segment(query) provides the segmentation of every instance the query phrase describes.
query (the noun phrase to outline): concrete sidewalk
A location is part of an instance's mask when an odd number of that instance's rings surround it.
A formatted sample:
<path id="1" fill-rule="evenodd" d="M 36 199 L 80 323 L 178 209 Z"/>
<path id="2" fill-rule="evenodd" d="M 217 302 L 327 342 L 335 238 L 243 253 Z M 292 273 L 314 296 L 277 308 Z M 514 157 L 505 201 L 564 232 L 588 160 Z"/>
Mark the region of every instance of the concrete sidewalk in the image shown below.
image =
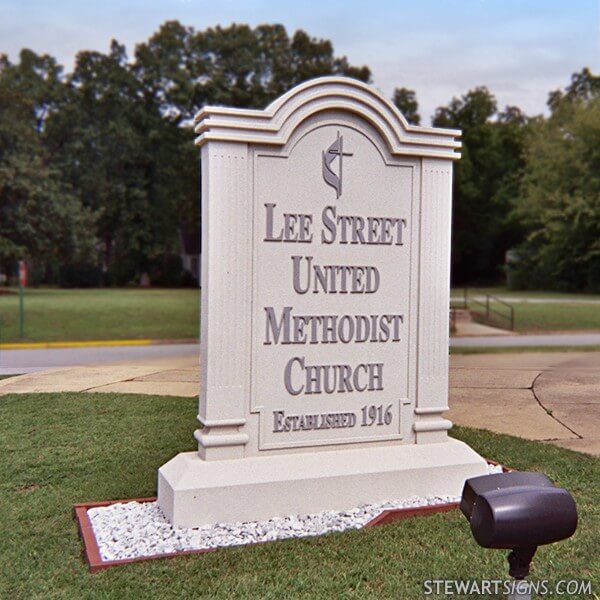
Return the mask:
<path id="1" fill-rule="evenodd" d="M 457 424 L 485 429 L 533 440 L 545 441 L 567 448 L 600 456 L 600 352 L 526 353 L 451 355 L 450 362 L 449 419 Z"/>
<path id="2" fill-rule="evenodd" d="M 450 359 L 450 409 L 448 416 L 454 423 L 551 443 L 583 452 L 600 456 L 600 352 L 581 353 L 531 353 L 452 355 Z M 100 393 L 107 392 L 149 394 L 195 397 L 199 393 L 199 366 L 197 356 L 185 356 L 139 360 L 116 364 L 68 368 L 36 373 L 0 380 L 0 395 L 12 393 L 63 392 Z"/>
<path id="3" fill-rule="evenodd" d="M 25 393 L 78 392 L 92 393 L 99 392 L 133 393 L 154 395 L 197 396 L 199 388 L 199 356 L 183 356 L 154 358 L 87 366 L 78 366 L 32 373 L 0 380 L 0 395 L 11 393 Z"/>
<path id="4" fill-rule="evenodd" d="M 469 320 L 457 319 L 455 326 L 455 331 L 452 335 L 454 338 L 486 336 L 517 336 L 515 332 L 486 325 Z"/>

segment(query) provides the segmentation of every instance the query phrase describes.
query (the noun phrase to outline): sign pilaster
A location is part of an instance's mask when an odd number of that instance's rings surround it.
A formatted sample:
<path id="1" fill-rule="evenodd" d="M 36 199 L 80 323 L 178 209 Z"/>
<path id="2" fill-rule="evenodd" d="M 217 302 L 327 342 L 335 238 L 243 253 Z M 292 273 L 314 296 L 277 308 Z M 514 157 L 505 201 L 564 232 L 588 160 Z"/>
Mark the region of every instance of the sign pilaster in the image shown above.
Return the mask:
<path id="1" fill-rule="evenodd" d="M 201 383 L 198 419 L 202 427 L 195 432 L 201 458 L 207 460 L 241 458 L 249 438 L 244 429 L 249 391 L 250 354 L 250 325 L 249 309 L 252 299 L 252 230 L 248 225 L 252 220 L 252 204 L 246 200 L 249 185 L 248 145 L 244 143 L 226 142 L 214 142 L 201 149 L 202 187 L 202 254 L 204 265 L 202 270 L 201 321 L 200 341 L 201 347 Z"/>
<path id="2" fill-rule="evenodd" d="M 451 203 L 452 193 L 452 162 L 434 158 L 422 158 L 420 229 L 421 233 L 419 271 L 419 305 L 418 336 L 417 397 L 414 427 L 417 443 L 444 442 L 447 438 L 447 432 L 453 424 L 441 416 L 448 410 L 448 374 L 450 270 Z"/>

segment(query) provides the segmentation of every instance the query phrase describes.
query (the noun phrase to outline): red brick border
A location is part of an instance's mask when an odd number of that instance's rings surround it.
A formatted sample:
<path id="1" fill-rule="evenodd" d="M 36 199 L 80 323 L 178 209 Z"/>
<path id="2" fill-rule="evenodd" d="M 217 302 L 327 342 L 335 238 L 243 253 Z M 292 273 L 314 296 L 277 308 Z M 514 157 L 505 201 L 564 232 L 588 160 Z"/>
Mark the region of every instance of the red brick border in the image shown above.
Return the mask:
<path id="1" fill-rule="evenodd" d="M 193 550 L 189 550 L 145 556 L 127 559 L 111 560 L 102 560 L 91 523 L 87 514 L 88 509 L 96 507 L 102 507 L 120 503 L 135 502 L 143 503 L 156 501 L 157 497 L 147 497 L 134 499 L 78 503 L 73 506 L 74 517 L 77 522 L 78 527 L 83 543 L 83 552 L 91 573 L 120 565 L 162 558 L 170 558 L 190 554 L 200 554 L 217 551 L 221 548 L 212 548 Z M 412 517 L 425 516 L 448 512 L 458 508 L 459 502 L 434 505 L 385 510 L 363 526 L 370 527 L 384 525 L 396 521 Z M 500 463 L 487 459 L 488 463 L 496 466 Z M 504 472 L 513 470 L 501 465 Z"/>
<path id="2" fill-rule="evenodd" d="M 418 516 L 427 516 L 435 514 L 447 512 L 455 509 L 459 507 L 459 502 L 449 503 L 406 508 L 385 510 L 376 517 L 367 523 L 364 527 L 370 527 L 388 524 L 395 521 Z"/>
<path id="3" fill-rule="evenodd" d="M 127 559 L 109 560 L 103 560 L 101 556 L 91 523 L 87 514 L 88 509 L 98 507 L 127 502 L 155 502 L 156 497 L 98 502 L 82 503 L 74 505 L 74 514 L 83 543 L 84 556 L 92 573 L 115 566 L 136 562 L 165 558 L 169 558 L 189 554 L 201 554 L 215 551 L 221 548 L 212 548 L 180 551 L 172 553 L 157 554 Z M 372 527 L 386 524 L 409 517 L 424 516 L 445 512 L 458 508 L 458 503 L 443 504 L 409 508 L 385 510 L 379 515 L 364 525 L 364 527 Z"/>

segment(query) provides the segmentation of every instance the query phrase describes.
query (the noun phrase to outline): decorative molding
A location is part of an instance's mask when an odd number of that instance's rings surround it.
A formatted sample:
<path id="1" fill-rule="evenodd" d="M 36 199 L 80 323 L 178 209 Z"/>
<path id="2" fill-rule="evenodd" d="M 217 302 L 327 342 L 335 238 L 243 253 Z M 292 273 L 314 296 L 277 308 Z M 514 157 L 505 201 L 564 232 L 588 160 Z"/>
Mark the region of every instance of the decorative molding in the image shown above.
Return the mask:
<path id="1" fill-rule="evenodd" d="M 286 144 L 290 137 L 303 121 L 320 112 L 335 110 L 347 111 L 363 118 L 378 130 L 385 141 L 391 154 L 435 157 L 455 160 L 460 158 L 460 130 L 424 127 L 409 124 L 394 104 L 371 86 L 352 78 L 340 77 L 323 77 L 308 81 L 294 88 L 262 110 L 215 107 L 204 107 L 195 118 L 196 145 L 203 146 L 208 140 L 232 141 L 281 146 Z"/>
<path id="2" fill-rule="evenodd" d="M 249 436 L 246 434 L 236 433 L 238 434 L 204 434 L 201 430 L 197 430 L 193 433 L 195 438 L 202 447 L 206 448 L 221 447 L 238 446 L 247 444 L 249 440 Z"/>
<path id="3" fill-rule="evenodd" d="M 444 419 L 437 419 L 433 420 L 424 420 L 416 421 L 413 426 L 415 432 L 419 433 L 422 432 L 436 432 L 441 431 L 448 430 L 452 428 L 452 422 L 448 420 Z"/>
<path id="4" fill-rule="evenodd" d="M 196 419 L 205 427 L 235 427 L 242 426 L 246 424 L 246 418 L 232 419 L 205 419 L 202 415 L 198 414 Z"/>
<path id="5" fill-rule="evenodd" d="M 434 406 L 430 407 L 426 407 L 422 408 L 417 407 L 414 411 L 416 415 L 424 415 L 439 414 L 449 410 L 449 406 Z"/>

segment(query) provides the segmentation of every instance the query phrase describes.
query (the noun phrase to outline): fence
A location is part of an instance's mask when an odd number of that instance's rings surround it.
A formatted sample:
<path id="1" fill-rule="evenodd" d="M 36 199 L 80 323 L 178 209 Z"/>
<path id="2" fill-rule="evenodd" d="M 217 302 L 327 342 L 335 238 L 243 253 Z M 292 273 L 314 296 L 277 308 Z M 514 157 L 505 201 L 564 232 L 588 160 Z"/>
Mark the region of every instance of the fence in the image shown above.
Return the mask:
<path id="1" fill-rule="evenodd" d="M 493 295 L 481 290 L 471 289 L 468 291 L 474 295 L 470 297 L 465 287 L 464 299 L 472 315 L 488 324 L 510 330 L 514 330 L 515 319 L 513 306 L 507 302 Z"/>

